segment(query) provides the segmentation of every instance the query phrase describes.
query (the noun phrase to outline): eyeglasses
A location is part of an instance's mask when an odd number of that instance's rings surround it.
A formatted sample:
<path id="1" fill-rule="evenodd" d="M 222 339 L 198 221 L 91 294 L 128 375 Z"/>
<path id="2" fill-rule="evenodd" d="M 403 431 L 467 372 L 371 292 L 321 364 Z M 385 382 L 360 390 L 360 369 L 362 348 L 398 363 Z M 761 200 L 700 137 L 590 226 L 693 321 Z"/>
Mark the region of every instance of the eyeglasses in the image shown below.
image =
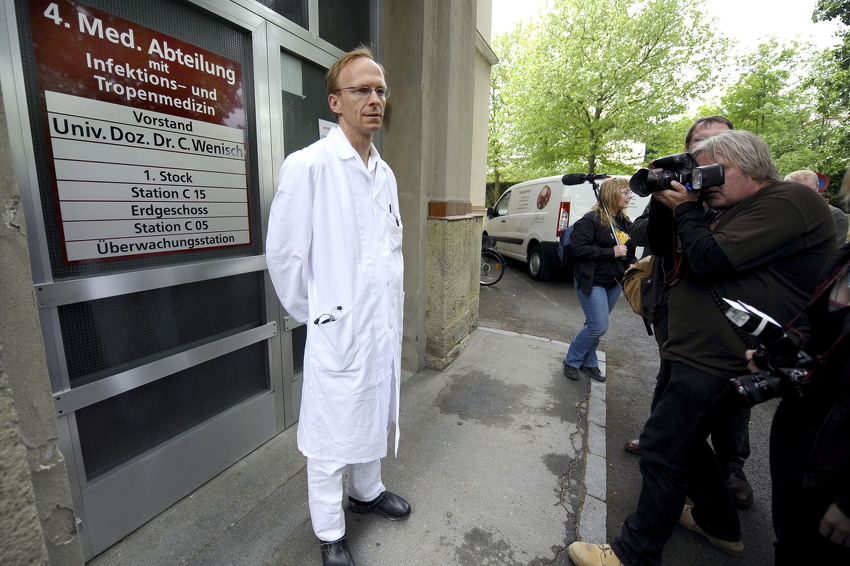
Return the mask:
<path id="1" fill-rule="evenodd" d="M 622 190 L 621 193 L 626 196 L 632 196 L 633 194 L 634 193 L 630 190 Z"/>
<path id="2" fill-rule="evenodd" d="M 357 86 L 355 87 L 346 87 L 338 89 L 336 92 L 345 90 L 350 91 L 353 96 L 358 99 L 365 99 L 371 96 L 372 92 L 375 92 L 379 99 L 385 100 L 389 98 L 390 94 L 390 87 L 379 87 L 373 88 L 366 86 Z"/>
<path id="3" fill-rule="evenodd" d="M 334 311 L 341 311 L 343 306 L 336 306 L 327 313 L 321 315 L 314 320 L 314 324 L 318 325 L 321 324 L 326 324 L 338 320 L 333 314 Z"/>

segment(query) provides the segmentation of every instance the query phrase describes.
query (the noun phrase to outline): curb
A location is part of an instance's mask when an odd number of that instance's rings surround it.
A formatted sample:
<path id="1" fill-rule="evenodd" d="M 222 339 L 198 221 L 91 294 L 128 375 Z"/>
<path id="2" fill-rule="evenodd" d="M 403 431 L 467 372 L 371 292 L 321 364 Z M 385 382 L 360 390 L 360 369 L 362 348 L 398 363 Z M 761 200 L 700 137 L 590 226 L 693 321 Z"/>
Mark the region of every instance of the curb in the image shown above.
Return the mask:
<path id="1" fill-rule="evenodd" d="M 607 498 L 606 413 L 606 383 L 591 380 L 590 395 L 588 402 L 587 424 L 588 432 L 588 449 L 586 458 L 585 477 L 586 495 L 577 520 L 578 539 L 584 541 L 607 541 Z M 600 365 L 605 366 L 603 353 L 599 351 Z"/>

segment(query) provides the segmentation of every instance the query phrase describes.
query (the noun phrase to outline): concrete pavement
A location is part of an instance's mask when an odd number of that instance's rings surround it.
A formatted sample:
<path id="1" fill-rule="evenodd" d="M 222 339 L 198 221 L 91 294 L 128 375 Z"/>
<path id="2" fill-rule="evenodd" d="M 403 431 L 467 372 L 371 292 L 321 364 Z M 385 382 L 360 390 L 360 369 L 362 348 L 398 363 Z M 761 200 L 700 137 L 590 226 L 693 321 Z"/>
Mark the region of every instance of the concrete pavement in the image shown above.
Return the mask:
<path id="1" fill-rule="evenodd" d="M 444 371 L 425 370 L 404 376 L 401 403 L 401 440 L 398 459 L 390 456 L 383 460 L 383 479 L 388 488 L 409 500 L 414 510 L 407 521 L 395 523 L 373 515 L 356 515 L 346 509 L 347 536 L 358 566 L 403 566 L 570 565 L 564 548 L 574 540 L 605 541 L 606 535 L 605 385 L 583 378 L 575 383 L 562 376 L 561 361 L 567 347 L 565 343 L 498 330 L 481 328 L 472 333 L 463 353 Z M 294 425 L 91 561 L 90 566 L 163 565 L 231 566 L 250 565 L 307 566 L 321 564 L 318 543 L 312 532 L 306 498 L 306 461 L 296 449 Z"/>

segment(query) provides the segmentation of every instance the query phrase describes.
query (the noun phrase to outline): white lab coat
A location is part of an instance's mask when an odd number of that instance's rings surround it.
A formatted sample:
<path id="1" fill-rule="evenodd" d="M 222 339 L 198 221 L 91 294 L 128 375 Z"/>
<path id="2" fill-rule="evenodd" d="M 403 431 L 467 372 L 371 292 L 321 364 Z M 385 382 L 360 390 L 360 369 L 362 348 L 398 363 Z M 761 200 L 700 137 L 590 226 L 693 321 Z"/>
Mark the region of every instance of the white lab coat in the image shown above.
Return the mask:
<path id="1" fill-rule="evenodd" d="M 297 321 L 307 321 L 302 397 L 297 437 L 299 450 L 309 458 L 349 463 L 369 462 L 386 456 L 388 426 L 396 422 L 395 448 L 397 454 L 403 305 L 402 227 L 398 210 L 397 184 L 393 173 L 372 145 L 369 171 L 339 127 L 335 125 L 326 138 L 288 156 L 281 167 L 279 186 L 271 207 L 266 252 L 269 273 L 283 308 Z M 338 320 L 322 324 L 313 322 L 327 312 Z"/>

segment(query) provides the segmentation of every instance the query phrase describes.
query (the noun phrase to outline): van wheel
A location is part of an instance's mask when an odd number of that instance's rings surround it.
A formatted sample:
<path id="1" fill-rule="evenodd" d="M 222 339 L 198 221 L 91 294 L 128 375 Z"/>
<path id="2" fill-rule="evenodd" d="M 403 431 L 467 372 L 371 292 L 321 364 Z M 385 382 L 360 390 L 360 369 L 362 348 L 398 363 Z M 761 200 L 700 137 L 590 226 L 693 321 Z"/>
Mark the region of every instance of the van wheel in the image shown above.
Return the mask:
<path id="1" fill-rule="evenodd" d="M 538 245 L 531 248 L 528 257 L 528 272 L 530 277 L 534 280 L 540 281 L 547 280 L 550 276 L 550 270 L 545 264 L 542 252 L 542 248 Z"/>

